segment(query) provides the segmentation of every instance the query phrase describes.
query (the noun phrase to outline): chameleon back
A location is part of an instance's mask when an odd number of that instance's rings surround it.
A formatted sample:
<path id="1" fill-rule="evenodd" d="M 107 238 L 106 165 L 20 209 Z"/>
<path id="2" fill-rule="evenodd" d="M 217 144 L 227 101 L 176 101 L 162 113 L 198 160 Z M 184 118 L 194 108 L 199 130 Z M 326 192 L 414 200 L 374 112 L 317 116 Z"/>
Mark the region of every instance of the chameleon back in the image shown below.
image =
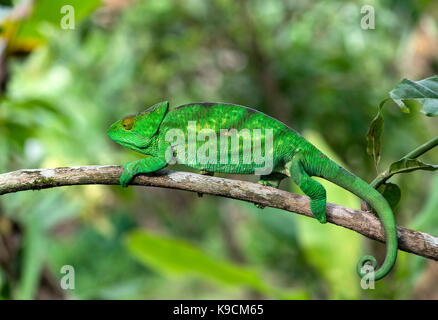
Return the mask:
<path id="1" fill-rule="evenodd" d="M 261 154 L 265 155 L 265 146 L 271 130 L 272 143 L 273 171 L 282 167 L 290 158 L 294 149 L 303 138 L 291 128 L 279 121 L 254 109 L 232 104 L 216 103 L 194 103 L 180 106 L 170 110 L 161 124 L 159 132 L 159 140 L 165 139 L 170 129 L 180 129 L 184 135 L 185 155 L 185 164 L 195 169 L 227 173 L 253 174 L 255 169 L 264 166 L 252 157 L 250 161 L 244 158 L 244 153 L 254 155 L 254 150 L 255 143 L 260 143 Z M 190 162 L 188 158 L 189 150 L 189 130 L 197 136 L 204 137 L 201 141 L 196 141 L 196 151 L 203 152 L 200 148 L 208 142 L 215 144 L 216 155 L 211 155 L 210 160 L 215 157 L 216 161 L 208 161 L 211 163 Z M 241 134 L 238 147 L 239 162 L 231 165 L 232 144 L 229 137 L 223 137 L 230 134 L 232 128 Z M 228 139 L 227 158 L 227 163 L 221 163 L 220 155 L 222 139 Z M 216 135 L 216 141 L 210 141 L 210 136 L 205 137 L 205 128 Z M 250 146 L 244 143 L 244 133 L 250 133 Z M 207 149 L 206 156 L 210 156 Z M 257 137 L 257 131 L 261 133 Z M 252 146 L 253 150 L 247 150 Z"/>

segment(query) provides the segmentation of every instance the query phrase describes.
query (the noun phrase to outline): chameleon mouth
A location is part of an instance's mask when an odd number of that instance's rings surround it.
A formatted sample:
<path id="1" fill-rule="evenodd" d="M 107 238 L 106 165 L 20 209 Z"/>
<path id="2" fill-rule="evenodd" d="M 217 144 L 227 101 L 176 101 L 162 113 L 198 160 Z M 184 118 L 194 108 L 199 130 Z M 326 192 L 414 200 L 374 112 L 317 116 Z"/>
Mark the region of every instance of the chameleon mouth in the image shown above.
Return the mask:
<path id="1" fill-rule="evenodd" d="M 144 151 L 147 147 L 149 145 L 149 141 L 145 141 L 143 137 L 136 135 L 135 136 L 140 139 L 139 140 L 140 143 L 133 142 L 131 139 L 122 137 L 114 138 L 113 139 L 114 141 L 123 146 L 132 150 L 142 153 L 144 153 Z"/>
<path id="2" fill-rule="evenodd" d="M 139 150 L 146 148 L 149 144 L 149 139 L 146 140 L 145 138 L 133 132 L 128 135 L 129 136 L 124 135 L 120 135 L 120 133 L 116 131 L 112 130 L 112 126 L 107 132 L 108 136 L 117 143 L 126 147 L 130 148 L 141 149 Z M 138 141 L 132 141 L 132 136 L 133 138 Z"/>

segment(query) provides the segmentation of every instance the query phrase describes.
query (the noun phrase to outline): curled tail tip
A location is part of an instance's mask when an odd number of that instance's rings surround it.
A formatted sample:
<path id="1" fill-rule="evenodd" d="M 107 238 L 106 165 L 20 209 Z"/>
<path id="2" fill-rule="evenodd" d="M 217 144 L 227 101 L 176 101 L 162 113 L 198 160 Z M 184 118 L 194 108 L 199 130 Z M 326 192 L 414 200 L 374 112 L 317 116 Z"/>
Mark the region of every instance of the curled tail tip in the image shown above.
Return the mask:
<path id="1" fill-rule="evenodd" d="M 389 255 L 389 259 L 385 259 L 384 263 L 377 270 L 377 262 L 374 257 L 369 255 L 361 257 L 358 262 L 356 268 L 358 275 L 363 278 L 370 273 L 373 272 L 374 276 L 373 279 L 377 281 L 385 277 L 392 269 L 394 265 L 396 254 L 394 255 Z"/>
<path id="2" fill-rule="evenodd" d="M 361 257 L 357 263 L 356 268 L 358 275 L 362 278 L 366 275 L 371 271 L 376 270 L 377 266 L 377 261 L 373 256 L 367 255 L 362 257 Z M 370 267 L 368 268 L 363 268 L 368 265 Z"/>

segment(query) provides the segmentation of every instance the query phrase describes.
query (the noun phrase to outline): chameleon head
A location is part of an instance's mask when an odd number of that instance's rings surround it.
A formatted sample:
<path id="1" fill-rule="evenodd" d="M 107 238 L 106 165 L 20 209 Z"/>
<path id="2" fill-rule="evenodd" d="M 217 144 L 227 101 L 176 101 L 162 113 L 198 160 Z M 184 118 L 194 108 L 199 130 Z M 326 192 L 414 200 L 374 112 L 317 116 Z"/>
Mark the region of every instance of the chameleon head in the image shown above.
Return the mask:
<path id="1" fill-rule="evenodd" d="M 125 117 L 111 125 L 107 132 L 110 138 L 123 146 L 140 152 L 150 144 L 152 138 L 158 130 L 161 123 L 168 109 L 169 103 L 167 101 L 158 103 L 141 113 Z"/>

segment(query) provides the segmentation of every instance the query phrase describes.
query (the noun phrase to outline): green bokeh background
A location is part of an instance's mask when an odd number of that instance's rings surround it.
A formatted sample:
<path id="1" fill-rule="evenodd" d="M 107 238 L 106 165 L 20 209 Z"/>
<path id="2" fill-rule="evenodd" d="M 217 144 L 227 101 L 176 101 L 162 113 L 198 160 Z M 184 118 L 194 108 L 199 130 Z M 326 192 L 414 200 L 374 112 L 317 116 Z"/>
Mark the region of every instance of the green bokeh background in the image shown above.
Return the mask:
<path id="1" fill-rule="evenodd" d="M 141 111 L 162 100 L 169 100 L 172 106 L 198 101 L 224 101 L 253 107 L 281 120 L 296 129 L 330 156 L 369 182 L 377 175 L 372 160 L 366 153 L 366 133 L 379 103 L 402 77 L 418 80 L 438 73 L 438 3 L 434 1 L 378 1 L 236 0 L 82 1 L 41 0 L 32 2 L 3 1 L 1 39 L 0 172 L 30 168 L 100 164 L 120 164 L 142 157 L 113 143 L 106 135 L 107 126 L 125 115 Z M 259 209 L 250 204 L 212 196 L 197 197 L 195 193 L 151 188 L 108 186 L 80 186 L 4 195 L 0 199 L 0 299 L 213 299 L 384 299 L 438 299 L 438 263 L 401 252 L 395 270 L 372 290 L 363 290 L 354 269 L 360 255 L 373 253 L 382 260 L 385 247 L 354 232 L 332 225 L 321 225 L 315 220 L 270 208 Z M 396 211 L 398 224 L 438 235 L 438 174 L 420 171 L 393 178 L 402 190 L 402 199 Z M 391 102 L 384 108 L 385 124 L 380 171 L 414 148 L 438 134 L 437 119 L 426 117 L 417 110 L 405 115 Z M 359 200 L 348 192 L 327 182 L 322 182 L 327 189 L 329 201 L 354 208 L 360 208 Z M 363 30 L 360 26 L 362 5 L 372 5 L 375 10 L 375 30 Z M 63 276 L 60 270 L 66 264 L 75 268 L 75 290 L 62 290 L 59 284 Z M 60 8 L 66 4 L 72 5 L 75 11 L 75 29 L 62 29 Z M 434 149 L 423 157 L 429 162 L 438 163 L 438 153 Z M 14 5 L 13 12 L 29 12 L 11 19 L 8 4 Z M 281 188 L 300 193 L 296 186 L 287 181 Z M 255 177 L 238 177 L 255 182 Z"/>

